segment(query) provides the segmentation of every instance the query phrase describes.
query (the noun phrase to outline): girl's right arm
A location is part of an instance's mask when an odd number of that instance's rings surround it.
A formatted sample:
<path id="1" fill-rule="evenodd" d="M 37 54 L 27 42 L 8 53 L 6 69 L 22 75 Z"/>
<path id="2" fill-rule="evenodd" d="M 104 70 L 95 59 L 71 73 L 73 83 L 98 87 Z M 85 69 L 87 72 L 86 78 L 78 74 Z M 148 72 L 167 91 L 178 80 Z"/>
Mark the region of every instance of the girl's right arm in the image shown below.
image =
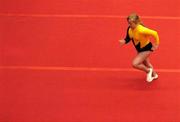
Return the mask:
<path id="1" fill-rule="evenodd" d="M 123 39 L 119 40 L 120 44 L 120 46 L 124 46 L 123 45 L 128 43 L 128 41 L 129 43 L 131 39 L 129 35 L 129 28 L 131 27 L 128 27 L 125 39 Z"/>

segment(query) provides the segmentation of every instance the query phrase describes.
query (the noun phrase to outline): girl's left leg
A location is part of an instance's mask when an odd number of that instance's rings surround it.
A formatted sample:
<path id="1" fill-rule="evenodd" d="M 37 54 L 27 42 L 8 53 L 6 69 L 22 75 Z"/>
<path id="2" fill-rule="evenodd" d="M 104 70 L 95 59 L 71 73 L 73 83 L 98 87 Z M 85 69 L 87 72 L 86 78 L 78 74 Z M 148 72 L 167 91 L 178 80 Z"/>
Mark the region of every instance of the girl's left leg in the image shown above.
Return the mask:
<path id="1" fill-rule="evenodd" d="M 158 78 L 158 76 L 154 69 L 152 64 L 150 62 L 148 57 L 143 63 L 144 63 L 144 65 L 148 67 L 153 69 L 153 71 L 152 76 L 156 78 L 157 76 Z"/>

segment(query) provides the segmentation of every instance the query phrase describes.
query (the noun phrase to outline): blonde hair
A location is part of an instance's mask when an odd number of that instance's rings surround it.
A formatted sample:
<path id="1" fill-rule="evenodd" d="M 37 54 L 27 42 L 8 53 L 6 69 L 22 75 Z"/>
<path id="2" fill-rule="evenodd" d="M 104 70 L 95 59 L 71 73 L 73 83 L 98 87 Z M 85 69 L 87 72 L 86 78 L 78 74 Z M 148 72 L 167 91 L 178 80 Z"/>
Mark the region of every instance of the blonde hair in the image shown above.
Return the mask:
<path id="1" fill-rule="evenodd" d="M 130 14 L 127 18 L 128 23 L 129 21 L 133 21 L 135 24 L 139 24 L 144 26 L 144 25 L 141 20 L 140 17 L 135 13 L 131 13 L 133 14 Z"/>

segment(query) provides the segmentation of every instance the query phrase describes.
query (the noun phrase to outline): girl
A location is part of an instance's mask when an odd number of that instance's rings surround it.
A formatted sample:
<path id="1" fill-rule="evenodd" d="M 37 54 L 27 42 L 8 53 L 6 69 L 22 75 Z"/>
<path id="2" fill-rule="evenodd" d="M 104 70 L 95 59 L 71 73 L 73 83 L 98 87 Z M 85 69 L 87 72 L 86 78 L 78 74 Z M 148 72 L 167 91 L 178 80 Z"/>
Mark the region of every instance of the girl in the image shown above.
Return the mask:
<path id="1" fill-rule="evenodd" d="M 149 82 L 153 81 L 153 80 L 158 78 L 158 77 L 157 73 L 154 70 L 152 65 L 149 60 L 149 58 L 150 54 L 158 48 L 159 44 L 159 39 L 158 34 L 156 31 L 149 29 L 143 25 L 138 15 L 134 13 L 128 16 L 127 19 L 129 26 L 127 30 L 127 33 L 125 39 L 119 40 L 121 46 L 125 44 L 127 44 L 131 39 L 137 51 L 138 52 L 136 56 L 132 62 L 132 66 L 137 69 L 141 70 L 147 73 L 147 79 L 146 77 L 147 82 Z M 152 37 L 155 39 L 155 43 L 153 45 L 150 41 L 150 37 Z"/>

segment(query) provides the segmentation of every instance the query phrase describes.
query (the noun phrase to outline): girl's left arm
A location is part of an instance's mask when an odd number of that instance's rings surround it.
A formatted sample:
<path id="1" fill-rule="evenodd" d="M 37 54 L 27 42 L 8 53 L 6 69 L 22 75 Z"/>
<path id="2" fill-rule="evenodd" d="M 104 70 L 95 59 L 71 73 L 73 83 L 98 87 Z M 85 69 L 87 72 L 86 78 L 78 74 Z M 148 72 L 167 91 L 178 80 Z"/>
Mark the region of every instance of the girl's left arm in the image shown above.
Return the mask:
<path id="1" fill-rule="evenodd" d="M 154 37 L 155 41 L 155 45 L 158 46 L 160 42 L 159 39 L 159 37 L 157 31 L 144 27 L 143 27 L 141 31 L 143 34 L 148 35 Z"/>

